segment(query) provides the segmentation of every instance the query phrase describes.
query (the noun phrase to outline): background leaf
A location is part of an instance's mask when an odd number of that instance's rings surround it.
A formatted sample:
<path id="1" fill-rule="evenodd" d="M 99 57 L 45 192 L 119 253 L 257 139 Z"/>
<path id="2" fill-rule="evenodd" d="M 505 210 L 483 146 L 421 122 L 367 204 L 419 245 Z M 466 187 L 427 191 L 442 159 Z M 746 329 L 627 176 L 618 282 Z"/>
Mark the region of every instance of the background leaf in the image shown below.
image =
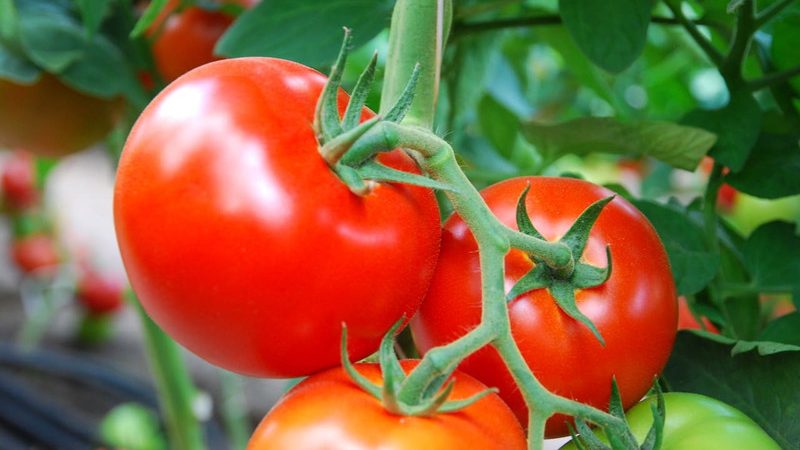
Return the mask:
<path id="1" fill-rule="evenodd" d="M 755 352 L 740 353 L 731 357 L 731 345 L 719 343 L 686 331 L 678 334 L 672 355 L 663 374 L 670 390 L 704 394 L 721 400 L 737 408 L 752 418 L 779 443 L 783 449 L 792 450 L 800 449 L 800 423 L 797 419 L 800 407 L 800 351 L 789 351 L 763 356 Z"/>
<path id="2" fill-rule="evenodd" d="M 292 0 L 272 0 L 262 2 L 242 15 L 218 42 L 215 51 L 219 54 L 230 57 L 255 56 L 268 56 L 288 59 L 314 67 L 318 67 L 331 63 L 335 58 L 341 43 L 342 27 L 352 28 L 353 47 L 359 47 L 373 38 L 389 24 L 394 0 L 308 0 L 299 2 Z"/>
<path id="3" fill-rule="evenodd" d="M 561 155 L 569 153 L 579 155 L 600 152 L 635 156 L 648 155 L 683 169 L 693 170 L 715 141 L 714 135 L 703 130 L 659 121 L 644 121 L 632 123 L 623 123 L 611 118 L 594 117 L 577 119 L 556 125 L 544 125 L 530 122 L 523 125 L 523 131 L 527 139 L 536 146 L 540 152 Z"/>
<path id="4" fill-rule="evenodd" d="M 94 36 L 98 30 L 106 13 L 108 12 L 108 7 L 110 6 L 111 0 L 75 0 L 81 15 L 84 27 L 88 36 Z"/>
<path id="5" fill-rule="evenodd" d="M 743 250 L 744 256 L 744 263 L 752 277 L 752 284 L 756 289 L 769 290 L 779 290 L 789 293 L 800 293 L 800 237 L 796 234 L 795 225 L 787 222 L 777 221 L 765 224 L 756 229 L 745 242 Z"/>
<path id="6" fill-rule="evenodd" d="M 798 346 L 800 346 L 800 312 L 793 312 L 777 319 L 769 323 L 759 336 L 759 340 L 776 342 Z"/>
<path id="7" fill-rule="evenodd" d="M 781 135 L 762 133 L 759 137 L 754 147 L 757 157 L 749 158 L 740 172 L 727 175 L 724 180 L 738 190 L 757 197 L 772 199 L 793 195 L 800 194 L 800 135 Z"/>
<path id="8" fill-rule="evenodd" d="M 605 0 L 601 2 L 594 0 L 559 0 L 559 10 L 565 26 L 587 57 L 599 66 L 611 72 L 618 72 L 629 66 L 642 52 L 646 39 L 652 5 L 650 0 Z"/>

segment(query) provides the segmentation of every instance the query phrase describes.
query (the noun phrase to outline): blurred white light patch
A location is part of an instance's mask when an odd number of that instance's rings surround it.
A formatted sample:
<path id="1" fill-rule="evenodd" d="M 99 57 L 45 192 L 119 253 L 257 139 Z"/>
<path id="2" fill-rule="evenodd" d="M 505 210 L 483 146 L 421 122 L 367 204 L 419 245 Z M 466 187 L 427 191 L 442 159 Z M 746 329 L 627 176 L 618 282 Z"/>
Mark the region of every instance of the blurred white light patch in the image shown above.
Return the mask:
<path id="1" fill-rule="evenodd" d="M 162 129 L 173 134 L 168 137 L 169 147 L 160 150 L 166 153 L 162 158 L 161 170 L 168 176 L 173 176 L 181 172 L 186 164 L 194 158 L 205 158 L 208 153 L 214 153 L 212 172 L 215 198 L 211 199 L 223 213 L 234 215 L 241 213 L 256 214 L 266 222 L 281 222 L 292 213 L 286 193 L 277 186 L 275 175 L 266 158 L 267 149 L 263 141 L 239 127 L 232 112 L 226 108 L 209 102 L 213 97 L 224 94 L 218 90 L 214 81 L 206 80 L 181 86 L 160 104 L 154 115 L 156 123 L 167 124 L 174 122 L 182 124 L 194 123 L 198 126 L 166 126 Z"/>
<path id="2" fill-rule="evenodd" d="M 643 109 L 647 105 L 648 99 L 647 93 L 643 87 L 639 85 L 631 85 L 625 89 L 624 96 L 625 101 L 632 107 L 636 109 Z"/>
<path id="3" fill-rule="evenodd" d="M 701 105 L 707 108 L 719 108 L 727 104 L 729 98 L 729 94 L 724 81 L 718 70 L 709 68 L 696 72 L 693 77 L 690 83 L 690 90 L 692 94 L 698 101 Z"/>

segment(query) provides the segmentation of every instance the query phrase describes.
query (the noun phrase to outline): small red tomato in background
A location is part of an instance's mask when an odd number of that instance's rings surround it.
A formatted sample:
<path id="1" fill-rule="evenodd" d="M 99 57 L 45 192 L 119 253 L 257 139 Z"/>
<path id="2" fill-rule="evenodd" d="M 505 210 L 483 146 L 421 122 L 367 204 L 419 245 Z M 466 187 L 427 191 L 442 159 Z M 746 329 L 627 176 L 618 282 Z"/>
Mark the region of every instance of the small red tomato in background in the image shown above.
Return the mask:
<path id="1" fill-rule="evenodd" d="M 402 416 L 389 413 L 378 400 L 358 387 L 340 367 L 310 377 L 289 391 L 264 418 L 250 439 L 247 450 L 350 449 L 436 450 L 462 449 L 499 450 L 524 450 L 526 446 L 523 430 L 506 404 L 495 394 L 490 394 L 466 408 L 454 413 L 440 414 L 429 417 Z M 486 389 L 484 385 L 464 373 L 456 372 L 453 376 L 455 383 L 450 399 L 455 400 L 467 398 Z M 356 364 L 356 369 L 371 381 L 380 384 L 382 379 L 379 367 L 374 364 Z M 401 361 L 407 372 L 418 362 Z"/>
<path id="2" fill-rule="evenodd" d="M 643 397 L 667 362 L 677 330 L 677 296 L 666 252 L 654 228 L 636 208 L 621 197 L 616 197 L 601 212 L 591 232 L 583 257 L 587 263 L 600 267 L 607 266 L 605 247 L 610 246 L 613 268 L 609 279 L 601 286 L 576 291 L 577 306 L 595 325 L 606 341 L 604 347 L 586 326 L 566 315 L 557 305 L 547 290 L 540 288 L 521 295 L 508 303 L 512 333 L 533 373 L 552 392 L 601 408 L 608 408 L 612 378 L 616 378 L 624 405 L 628 407 Z M 452 341 L 479 324 L 481 316 L 481 274 L 476 241 L 466 225 L 457 215 L 445 223 L 439 263 L 427 296 L 411 325 L 417 342 L 423 351 Z M 604 188 L 581 180 L 565 178 L 525 177 L 502 181 L 483 190 L 482 195 L 488 206 L 503 224 L 516 229 L 516 207 L 519 196 L 530 182 L 526 205 L 534 226 L 550 241 L 561 237 L 589 204 L 614 194 Z M 494 348 L 486 348 L 466 359 L 459 368 L 486 384 L 500 389 L 500 395 L 513 409 L 522 423 L 527 424 L 527 408 L 514 381 Z M 507 291 L 534 266 L 532 260 L 520 250 L 512 250 L 506 257 L 506 287 Z M 547 423 L 547 437 L 565 436 L 568 432 L 564 416 L 554 416 Z"/>
<path id="3" fill-rule="evenodd" d="M 210 11 L 195 6 L 187 8 L 181 11 L 176 11 L 180 1 L 172 0 L 166 6 L 152 28 L 151 35 L 154 36 L 153 51 L 157 69 L 166 82 L 170 82 L 192 69 L 201 65 L 220 59 L 213 52 L 216 43 L 232 23 L 235 18 L 221 11 Z M 233 4 L 246 8 L 254 6 L 259 0 L 216 0 L 217 5 Z"/>
<path id="4" fill-rule="evenodd" d="M 60 256 L 55 243 L 51 236 L 43 233 L 35 233 L 19 238 L 12 242 L 12 259 L 19 269 L 25 273 L 29 273 L 50 268 L 55 268 L 60 262 Z"/>
<path id="5" fill-rule="evenodd" d="M 193 70 L 166 87 L 142 113 L 129 136 L 120 160 L 114 195 L 114 214 L 117 239 L 130 283 L 148 314 L 174 339 L 213 364 L 250 376 L 291 377 L 310 374 L 339 364 L 341 324 L 346 323 L 350 331 L 349 351 L 356 361 L 376 351 L 383 335 L 402 317 L 411 318 L 423 299 L 436 265 L 441 233 L 438 207 L 431 189 L 392 183 L 376 183 L 368 195 L 354 195 L 321 157 L 312 123 L 325 77 L 312 69 L 293 62 L 270 58 L 241 58 L 214 62 Z M 400 150 L 381 154 L 378 160 L 399 170 L 418 171 L 412 159 Z M 343 92 L 339 104 L 343 112 L 347 98 Z M 365 108 L 363 118 L 373 115 Z"/>
<path id="6" fill-rule="evenodd" d="M 0 78 L 0 147 L 25 149 L 37 155 L 54 157 L 61 156 L 84 149 L 96 143 L 107 135 L 121 116 L 123 103 L 120 99 L 101 99 L 81 93 L 67 86 L 51 75 L 43 74 L 39 80 L 30 85 L 19 84 Z"/>
<path id="7" fill-rule="evenodd" d="M 39 187 L 37 182 L 36 163 L 35 158 L 31 153 L 21 150 L 16 150 L 3 160 L 0 170 L 2 174 L 1 180 L 2 186 L 3 199 L 6 206 L 13 210 L 22 210 L 30 208 L 38 204 L 41 196 Z"/>
<path id="8" fill-rule="evenodd" d="M 682 296 L 679 296 L 678 301 L 678 330 L 685 329 L 692 330 L 690 329 L 704 330 L 712 333 L 719 334 L 719 331 L 715 325 L 706 317 L 701 317 L 702 325 L 701 324 L 692 313 L 688 305 L 686 298 Z"/>
<path id="9" fill-rule="evenodd" d="M 738 191 L 727 183 L 723 183 L 718 192 L 717 204 L 721 211 L 725 213 L 732 211 L 732 210 L 736 203 L 738 195 Z"/>
<path id="10" fill-rule="evenodd" d="M 84 267 L 79 272 L 76 288 L 76 297 L 89 314 L 96 315 L 110 314 L 120 309 L 124 301 L 124 297 L 125 281 L 110 274 L 104 273 L 94 268 Z"/>

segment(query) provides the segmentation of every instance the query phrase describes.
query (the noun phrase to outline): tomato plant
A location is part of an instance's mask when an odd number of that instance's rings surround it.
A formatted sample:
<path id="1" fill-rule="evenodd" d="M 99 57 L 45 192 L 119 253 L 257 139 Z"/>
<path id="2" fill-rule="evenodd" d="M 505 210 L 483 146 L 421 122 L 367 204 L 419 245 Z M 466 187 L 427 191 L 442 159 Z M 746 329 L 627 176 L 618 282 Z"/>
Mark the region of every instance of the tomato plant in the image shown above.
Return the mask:
<path id="1" fill-rule="evenodd" d="M 219 59 L 214 53 L 215 44 L 234 20 L 233 16 L 221 10 L 212 11 L 194 5 L 177 12 L 179 1 L 171 0 L 160 14 L 160 19 L 155 22 L 150 34 L 154 37 L 152 49 L 157 69 L 166 82 L 170 82 L 192 69 L 199 66 Z M 256 4 L 259 0 L 217 0 L 215 6 L 234 5 L 249 8 Z"/>
<path id="2" fill-rule="evenodd" d="M 40 196 L 39 187 L 37 183 L 36 165 L 34 156 L 30 153 L 22 150 L 17 150 L 4 160 L 1 169 L 2 173 L 0 180 L 5 205 L 14 210 L 21 210 L 29 208 L 35 205 L 39 202 Z"/>
<path id="3" fill-rule="evenodd" d="M 617 197 L 606 206 L 592 229 L 584 256 L 589 263 L 602 267 L 606 265 L 605 247 L 609 245 L 614 268 L 604 285 L 576 292 L 579 309 L 593 321 L 606 343 L 603 347 L 588 328 L 563 313 L 546 289 L 534 290 L 511 300 L 508 304 L 512 333 L 532 371 L 547 388 L 558 394 L 600 407 L 608 405 L 612 377 L 616 377 L 624 404 L 629 407 L 645 394 L 669 357 L 676 331 L 677 311 L 676 296 L 666 253 L 656 233 L 644 216 L 625 200 Z M 412 324 L 417 342 L 423 350 L 451 341 L 479 323 L 481 286 L 476 242 L 462 220 L 454 215 L 444 226 L 440 260 L 428 294 Z M 517 199 L 530 182 L 526 204 L 533 224 L 549 241 L 560 237 L 588 205 L 609 195 L 608 191 L 585 181 L 565 178 L 524 177 L 507 180 L 484 189 L 482 195 L 488 206 L 503 224 L 514 227 Z M 490 386 L 497 386 L 522 423 L 526 423 L 527 409 L 508 372 L 494 350 L 485 349 L 467 358 L 460 368 Z M 520 250 L 512 250 L 506 257 L 506 290 L 530 270 L 534 262 Z M 549 420 L 547 435 L 552 436 L 564 435 L 567 431 L 563 416 Z"/>
<path id="4" fill-rule="evenodd" d="M 455 413 L 442 413 L 431 416 L 402 416 L 387 412 L 381 402 L 357 386 L 341 368 L 335 368 L 308 378 L 288 392 L 260 423 L 249 443 L 248 450 L 283 450 L 329 448 L 334 442 L 337 448 L 443 449 L 472 448 L 505 450 L 526 449 L 523 430 L 506 404 L 495 394 L 490 394 L 466 408 Z M 484 385 L 466 374 L 457 372 L 453 376 L 455 383 L 450 397 L 454 400 L 467 398 L 486 389 Z M 356 364 L 356 369 L 371 381 L 381 383 L 381 372 L 377 364 Z M 403 366 L 407 373 L 417 362 L 405 360 Z"/>
<path id="5" fill-rule="evenodd" d="M 21 148 L 38 155 L 47 156 L 60 156 L 84 149 L 100 140 L 108 134 L 121 114 L 123 102 L 119 99 L 106 100 L 81 93 L 67 86 L 52 75 L 44 74 L 37 81 L 30 85 L 20 84 L 0 78 L 0 147 Z"/>
<path id="6" fill-rule="evenodd" d="M 11 250 L 12 259 L 19 269 L 26 273 L 30 273 L 39 270 L 56 266 L 60 261 L 60 256 L 52 237 L 44 233 L 37 232 L 14 240 Z"/>
<path id="7" fill-rule="evenodd" d="M 662 450 L 749 450 L 753 449 L 766 450 L 777 450 L 781 447 L 750 418 L 731 406 L 718 400 L 700 394 L 677 392 L 664 393 L 666 413 L 663 433 Z M 653 422 L 651 407 L 657 400 L 653 397 L 649 397 L 626 412 L 626 418 L 634 434 L 642 442 Z M 571 450 L 576 448 L 574 444 L 567 444 L 561 450 Z"/>
<path id="8" fill-rule="evenodd" d="M 436 262 L 440 237 L 438 209 L 431 190 L 412 186 L 378 183 L 364 197 L 351 193 L 320 156 L 312 126 L 316 102 L 325 80 L 318 72 L 296 63 L 266 57 L 215 62 L 198 68 L 166 88 L 140 116 L 129 137 L 121 158 L 115 188 L 114 209 L 117 237 L 130 282 L 150 316 L 179 342 L 216 365 L 249 375 L 290 377 L 311 373 L 338 363 L 338 340 L 342 321 L 351 329 L 351 352 L 357 360 L 373 352 L 382 335 L 401 317 L 413 315 L 425 293 Z M 402 170 L 416 170 L 411 159 L 397 151 L 385 155 L 382 161 Z"/>

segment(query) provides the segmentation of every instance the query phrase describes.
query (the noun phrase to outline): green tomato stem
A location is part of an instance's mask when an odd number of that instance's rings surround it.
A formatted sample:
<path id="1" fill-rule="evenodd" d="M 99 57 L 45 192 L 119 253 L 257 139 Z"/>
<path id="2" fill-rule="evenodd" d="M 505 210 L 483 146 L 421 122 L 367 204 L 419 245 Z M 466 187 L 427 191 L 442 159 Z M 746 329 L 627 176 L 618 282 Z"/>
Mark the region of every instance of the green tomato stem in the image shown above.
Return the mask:
<path id="1" fill-rule="evenodd" d="M 170 448 L 177 450 L 206 450 L 202 430 L 193 410 L 192 405 L 196 395 L 196 391 L 180 353 L 180 349 L 176 343 L 153 322 L 144 310 L 133 292 L 128 292 L 129 301 L 135 308 L 139 316 L 146 342 L 146 348 L 151 367 L 155 378 L 159 401 L 166 418 L 167 433 L 170 443 Z"/>

